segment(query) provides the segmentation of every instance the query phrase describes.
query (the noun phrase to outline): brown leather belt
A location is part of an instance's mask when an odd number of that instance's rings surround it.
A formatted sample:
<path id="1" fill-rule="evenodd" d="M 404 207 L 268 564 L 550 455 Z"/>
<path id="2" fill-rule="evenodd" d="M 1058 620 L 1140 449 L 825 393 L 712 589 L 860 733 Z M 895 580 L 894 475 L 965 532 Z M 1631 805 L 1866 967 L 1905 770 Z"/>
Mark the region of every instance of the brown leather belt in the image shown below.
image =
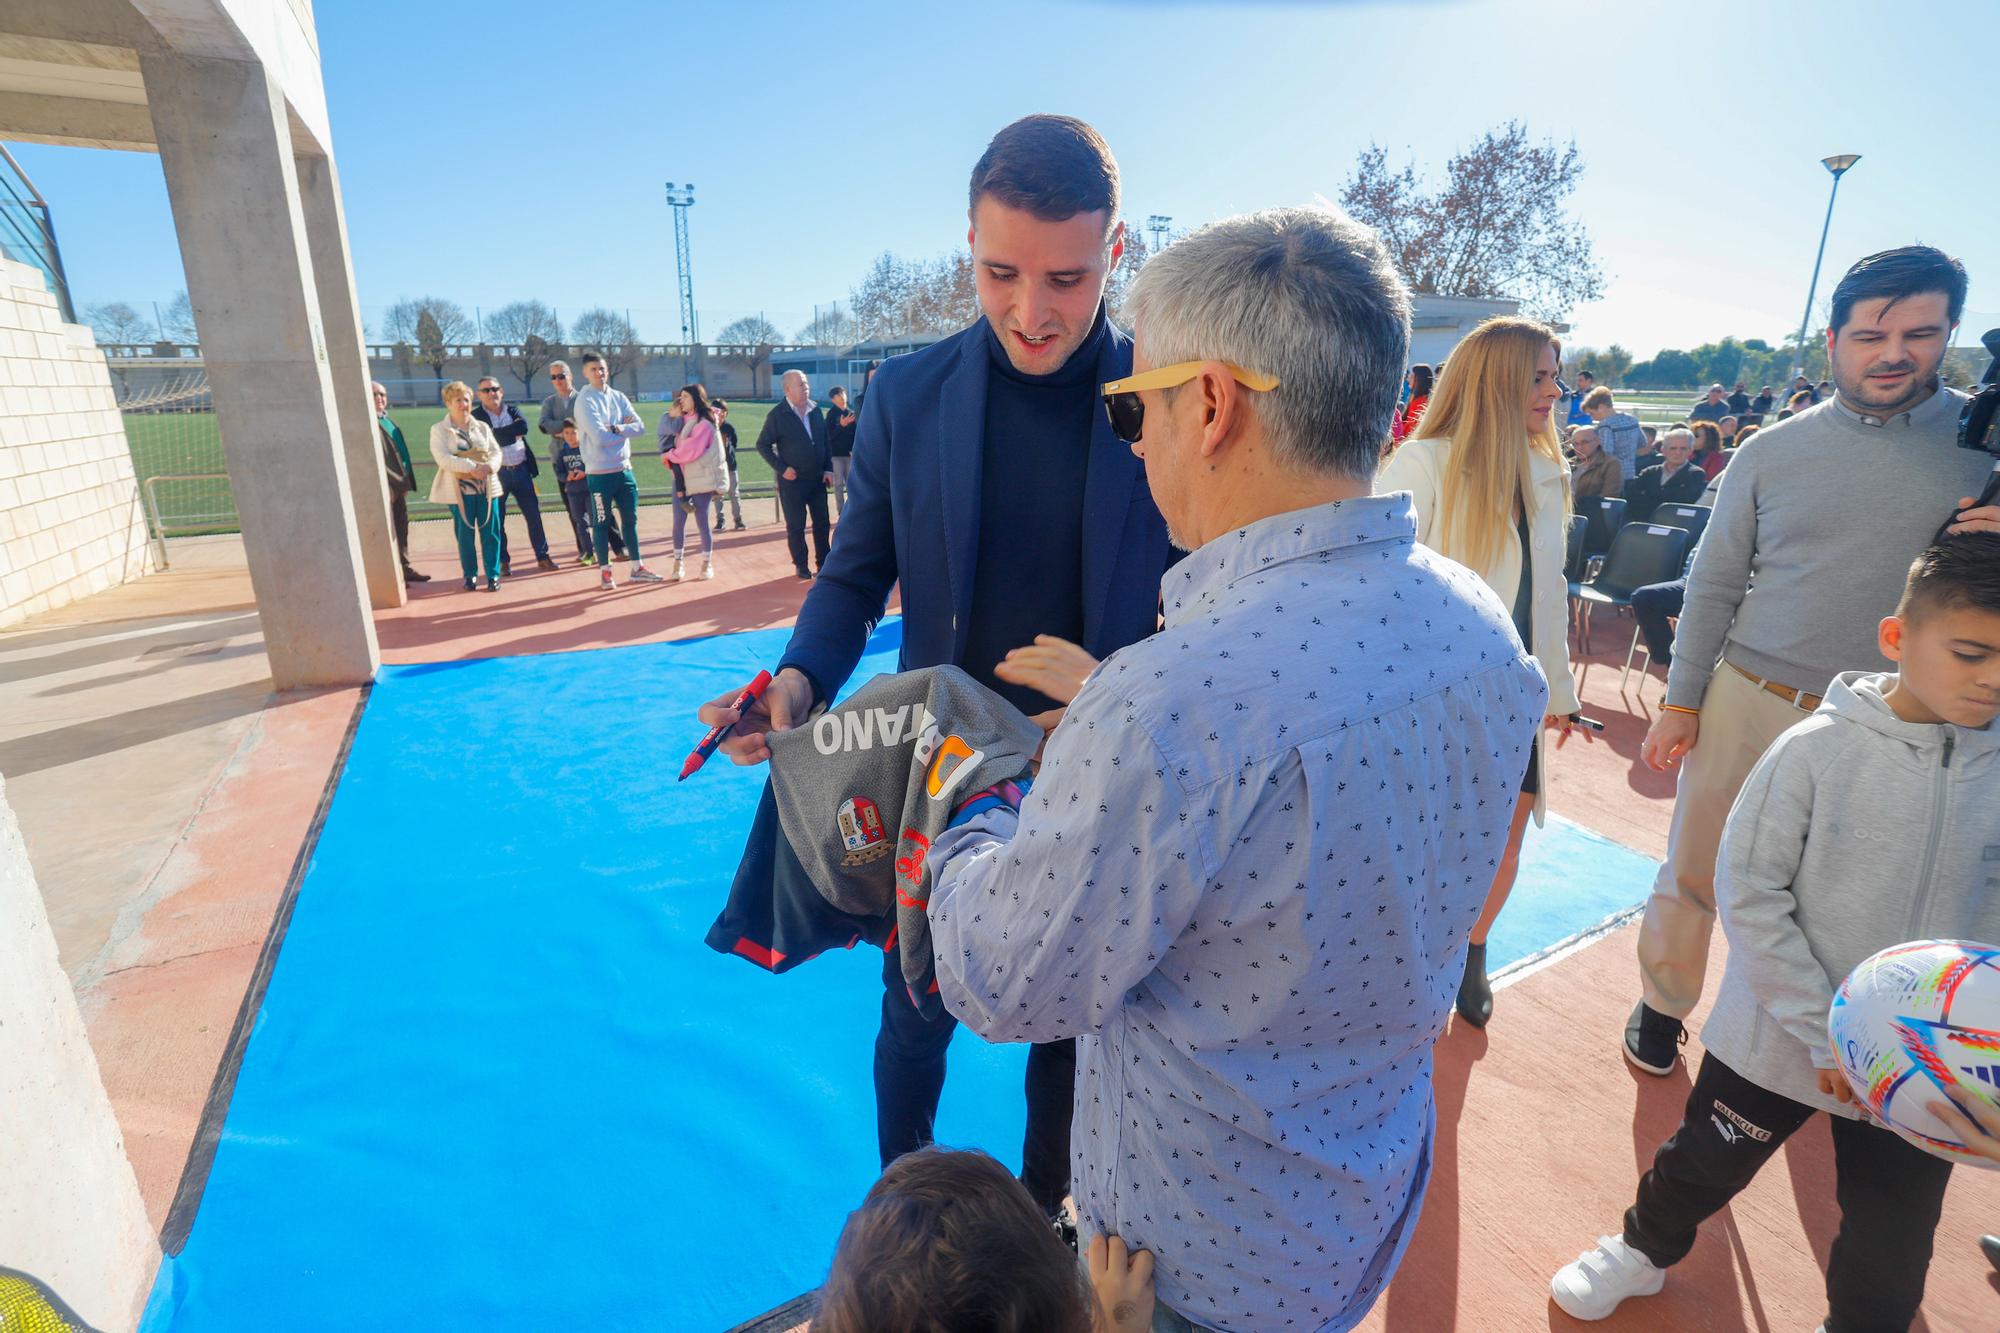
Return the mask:
<path id="1" fill-rule="evenodd" d="M 1725 658 L 1725 664 L 1764 691 L 1784 699 L 1796 708 L 1809 713 L 1816 711 L 1822 701 L 1822 696 L 1808 693 L 1761 677 L 1748 671 Z"/>

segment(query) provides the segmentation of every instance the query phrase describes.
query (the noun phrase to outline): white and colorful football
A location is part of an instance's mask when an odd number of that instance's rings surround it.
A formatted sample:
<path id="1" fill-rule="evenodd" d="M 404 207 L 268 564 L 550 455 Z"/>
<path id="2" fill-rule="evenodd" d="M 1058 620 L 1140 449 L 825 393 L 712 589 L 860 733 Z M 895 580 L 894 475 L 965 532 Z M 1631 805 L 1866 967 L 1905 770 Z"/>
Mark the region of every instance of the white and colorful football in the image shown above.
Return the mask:
<path id="1" fill-rule="evenodd" d="M 1908 943 L 1882 950 L 1859 964 L 1839 988 L 1828 1014 L 1833 1054 L 1859 1101 L 1880 1121 L 1913 1145 L 1947 1160 L 1991 1168 L 2000 1165 L 1968 1150 L 1955 1133 L 1928 1108 L 1950 1087 L 1968 1097 L 2000 1102 L 2000 947 L 1965 942 L 1932 940 Z"/>

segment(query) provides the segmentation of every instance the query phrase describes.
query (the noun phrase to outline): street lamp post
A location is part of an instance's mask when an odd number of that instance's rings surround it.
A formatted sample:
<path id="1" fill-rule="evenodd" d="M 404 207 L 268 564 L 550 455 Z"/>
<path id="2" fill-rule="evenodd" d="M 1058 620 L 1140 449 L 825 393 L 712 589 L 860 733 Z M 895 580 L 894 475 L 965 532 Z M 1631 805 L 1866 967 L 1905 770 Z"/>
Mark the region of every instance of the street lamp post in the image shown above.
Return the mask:
<path id="1" fill-rule="evenodd" d="M 1152 251 L 1156 254 L 1161 247 L 1161 238 L 1170 229 L 1172 220 L 1170 216 L 1156 214 L 1148 216 L 1147 225 L 1147 230 L 1151 233 L 1153 241 Z"/>
<path id="2" fill-rule="evenodd" d="M 1860 158 L 1860 154 L 1841 154 L 1822 159 L 1822 164 L 1833 175 L 1833 182 L 1805 310 L 1798 339 L 1797 363 L 1794 368 L 1794 377 L 1803 374 L 1807 357 L 1806 338 L 1831 219 L 1840 179 Z"/>

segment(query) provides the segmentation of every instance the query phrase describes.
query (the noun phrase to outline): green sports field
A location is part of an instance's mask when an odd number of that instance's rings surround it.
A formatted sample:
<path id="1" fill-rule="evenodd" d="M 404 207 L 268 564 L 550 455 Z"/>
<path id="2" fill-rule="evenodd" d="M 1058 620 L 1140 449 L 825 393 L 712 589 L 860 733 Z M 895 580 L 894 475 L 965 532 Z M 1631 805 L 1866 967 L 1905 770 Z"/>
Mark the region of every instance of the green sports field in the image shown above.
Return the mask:
<path id="1" fill-rule="evenodd" d="M 129 413 L 123 419 L 138 479 L 160 478 L 154 489 L 163 522 L 170 536 L 235 531 L 237 520 L 227 480 L 185 481 L 173 479 L 227 471 L 213 412 L 192 413 Z M 444 414 L 443 406 L 391 409 L 410 449 L 419 484 L 410 504 L 412 519 L 443 518 L 447 508 L 424 501 L 436 469 L 428 450 L 429 430 Z M 772 404 L 745 402 L 732 404 L 730 420 L 739 434 L 739 482 L 745 491 L 768 489 L 773 479 L 770 470 L 752 447 Z M 635 405 L 649 428 L 647 436 L 634 442 L 634 471 L 641 488 L 641 504 L 663 504 L 671 493 L 670 473 L 658 462 L 652 434 L 664 404 L 648 402 Z M 546 508 L 563 509 L 549 464 L 545 437 L 532 433 L 534 451 L 543 466 L 535 484 Z M 539 415 L 534 404 L 526 410 L 531 423 Z"/>

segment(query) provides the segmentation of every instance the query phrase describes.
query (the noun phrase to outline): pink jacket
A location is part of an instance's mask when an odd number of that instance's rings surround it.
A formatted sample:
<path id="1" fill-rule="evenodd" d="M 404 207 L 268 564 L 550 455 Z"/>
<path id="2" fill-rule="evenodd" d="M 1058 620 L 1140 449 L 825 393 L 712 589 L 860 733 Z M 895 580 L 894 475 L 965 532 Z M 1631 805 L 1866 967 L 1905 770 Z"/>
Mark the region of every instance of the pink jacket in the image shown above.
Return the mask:
<path id="1" fill-rule="evenodd" d="M 674 445 L 662 456 L 667 462 L 681 466 L 689 494 L 727 490 L 727 475 L 719 449 L 714 448 L 717 433 L 712 420 L 703 419 L 684 424 Z"/>

